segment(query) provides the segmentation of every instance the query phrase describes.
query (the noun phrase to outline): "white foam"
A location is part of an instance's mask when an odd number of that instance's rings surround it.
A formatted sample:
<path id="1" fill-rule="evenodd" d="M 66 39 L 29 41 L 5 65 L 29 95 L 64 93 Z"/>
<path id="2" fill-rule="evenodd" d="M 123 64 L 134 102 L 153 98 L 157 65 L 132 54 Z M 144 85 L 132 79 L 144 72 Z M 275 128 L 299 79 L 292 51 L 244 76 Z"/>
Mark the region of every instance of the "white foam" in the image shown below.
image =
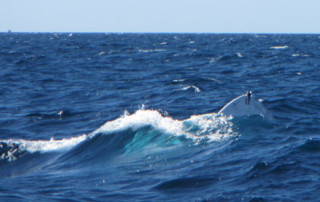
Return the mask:
<path id="1" fill-rule="evenodd" d="M 49 140 L 30 140 L 18 139 L 0 140 L 0 142 L 3 142 L 8 144 L 9 145 L 15 145 L 15 144 L 19 145 L 19 150 L 23 151 L 27 151 L 31 153 L 38 152 L 46 153 L 45 152 L 61 151 L 70 149 L 75 146 L 87 139 L 87 135 L 84 134 L 84 135 L 76 137 L 62 139 L 60 140 L 56 140 L 52 138 Z"/>
<path id="2" fill-rule="evenodd" d="M 71 149 L 87 139 L 94 137 L 97 133 L 108 134 L 126 130 L 128 129 L 137 130 L 142 127 L 146 126 L 150 126 L 164 133 L 163 135 L 183 136 L 194 141 L 196 144 L 204 140 L 209 142 L 214 141 L 219 141 L 227 139 L 235 135 L 235 132 L 232 131 L 232 124 L 226 117 L 215 114 L 216 113 L 201 115 L 195 115 L 185 120 L 178 120 L 162 116 L 160 112 L 155 110 L 145 110 L 143 108 L 130 115 L 126 110 L 122 116 L 114 120 L 109 121 L 89 135 L 85 135 L 57 140 L 52 138 L 49 140 L 30 140 L 18 139 L 0 140 L 0 142 L 6 143 L 10 148 L 6 153 L 2 154 L 1 159 L 15 160 L 20 153 L 26 151 L 30 153 L 40 152 L 42 153 L 64 151 Z"/>
<path id="3" fill-rule="evenodd" d="M 141 127 L 150 125 L 156 128 L 160 129 L 164 129 L 168 132 L 173 134 L 180 133 L 179 130 L 182 126 L 182 125 L 181 121 L 171 119 L 171 118 L 167 117 L 163 117 L 158 111 L 154 110 L 144 110 L 142 109 L 137 111 L 133 114 L 129 115 L 127 113 L 121 117 L 112 121 L 107 122 L 101 127 L 92 133 L 91 136 L 100 133 L 108 134 L 111 133 L 124 130 L 131 128 L 131 129 L 136 130 Z"/>
<path id="4" fill-rule="evenodd" d="M 140 49 L 138 51 L 141 53 L 158 52 L 164 52 L 168 50 L 164 49 Z"/>
<path id="5" fill-rule="evenodd" d="M 187 79 L 175 79 L 177 80 L 172 80 L 172 82 L 178 83 L 179 82 L 183 82 Z"/>
<path id="6" fill-rule="evenodd" d="M 243 56 L 239 51 L 238 53 L 235 54 L 240 58 L 244 57 Z"/>
<path id="7" fill-rule="evenodd" d="M 100 56 L 106 54 L 106 52 L 104 51 L 102 51 L 97 54 Z"/>
<path id="8" fill-rule="evenodd" d="M 283 46 L 271 46 L 270 49 L 286 49 L 290 47 L 286 45 L 285 45 Z"/>
<path id="9" fill-rule="evenodd" d="M 229 138 L 235 134 L 232 130 L 232 124 L 227 118 L 222 116 L 218 116 L 214 113 L 210 114 L 192 116 L 188 119 L 184 120 L 176 120 L 169 117 L 163 117 L 158 111 L 154 110 L 139 110 L 130 115 L 126 114 L 119 118 L 112 121 L 107 122 L 102 126 L 91 134 L 89 135 L 92 137 L 99 133 L 105 134 L 109 134 L 114 132 L 123 131 L 129 129 L 136 130 L 144 126 L 151 126 L 157 129 L 162 131 L 167 134 L 177 136 L 184 136 L 197 142 L 204 140 L 211 141 L 220 141 Z"/>
<path id="10" fill-rule="evenodd" d="M 212 63 L 216 61 L 216 58 L 210 58 L 209 63 Z"/>
<path id="11" fill-rule="evenodd" d="M 232 130 L 232 126 L 233 124 L 229 121 L 233 118 L 231 117 L 222 116 L 215 114 L 217 113 L 210 113 L 208 114 L 191 116 L 189 119 L 185 120 L 185 123 L 189 123 L 189 127 L 197 127 L 196 131 L 191 133 L 189 132 L 186 133 L 188 137 L 193 139 L 197 142 L 199 142 L 203 140 L 207 140 L 208 142 L 217 141 L 222 141 L 228 139 L 237 134 Z"/>
<path id="12" fill-rule="evenodd" d="M 182 88 L 182 90 L 187 90 L 191 88 L 193 88 L 195 93 L 196 91 L 197 93 L 201 92 L 200 88 L 194 85 L 190 85 L 192 86 L 187 86 Z"/>

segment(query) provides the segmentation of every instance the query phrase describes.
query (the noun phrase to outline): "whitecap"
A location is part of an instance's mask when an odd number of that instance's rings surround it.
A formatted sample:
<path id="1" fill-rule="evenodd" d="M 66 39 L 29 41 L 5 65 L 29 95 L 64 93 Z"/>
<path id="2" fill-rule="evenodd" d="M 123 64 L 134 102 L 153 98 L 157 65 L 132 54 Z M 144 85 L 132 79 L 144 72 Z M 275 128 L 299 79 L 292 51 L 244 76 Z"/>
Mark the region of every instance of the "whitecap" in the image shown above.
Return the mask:
<path id="1" fill-rule="evenodd" d="M 196 115 L 192 116 L 188 119 L 184 120 L 177 120 L 170 117 L 166 117 L 162 116 L 160 112 L 155 110 L 137 110 L 134 114 L 128 115 L 126 114 L 114 120 L 106 122 L 105 124 L 91 134 L 90 133 L 90 137 L 93 137 L 97 134 L 109 134 L 130 129 L 133 130 L 137 130 L 145 126 L 150 126 L 165 133 L 162 135 L 184 136 L 189 139 L 193 140 L 196 144 L 204 140 L 209 142 L 216 141 L 220 141 L 228 139 L 236 134 L 232 129 L 232 122 L 230 122 L 230 117 L 221 116 L 215 113 L 200 115 Z"/>
<path id="2" fill-rule="evenodd" d="M 239 52 L 237 53 L 236 53 L 239 58 L 242 58 L 244 56 Z"/>
<path id="3" fill-rule="evenodd" d="M 98 129 L 89 135 L 92 137 L 96 135 L 94 134 L 102 133 L 107 134 L 111 133 L 125 130 L 130 128 L 131 129 L 136 130 L 144 126 L 146 126 L 150 125 L 164 130 L 169 133 L 174 134 L 180 134 L 182 133 L 178 130 L 182 127 L 182 123 L 180 121 L 176 121 L 168 117 L 163 117 L 160 112 L 159 112 L 155 110 L 146 110 L 140 109 L 133 114 L 129 115 L 126 114 L 115 120 L 106 122 L 105 124 Z"/>
<path id="4" fill-rule="evenodd" d="M 18 139 L 0 140 L 0 141 L 9 145 L 19 145 L 19 149 L 27 151 L 31 153 L 37 152 L 41 152 L 43 153 L 47 152 L 62 151 L 67 150 L 77 145 L 87 139 L 87 135 L 83 134 L 83 135 L 76 137 L 66 138 L 58 140 L 56 140 L 52 138 L 49 140 L 30 140 Z"/>
<path id="5" fill-rule="evenodd" d="M 187 90 L 191 88 L 195 89 L 194 90 L 194 92 L 198 93 L 201 92 L 200 88 L 196 86 L 192 85 L 191 86 L 187 86 L 182 88 L 182 90 Z"/>
<path id="6" fill-rule="evenodd" d="M 210 78 L 209 76 L 208 80 L 210 80 L 218 82 L 222 82 L 222 81 L 215 78 Z"/>
<path id="7" fill-rule="evenodd" d="M 210 58 L 209 63 L 212 63 L 216 61 L 216 58 Z"/>
<path id="8" fill-rule="evenodd" d="M 283 46 L 271 46 L 270 49 L 286 49 L 290 47 L 286 45 L 285 45 Z"/>
<path id="9" fill-rule="evenodd" d="M 177 80 L 172 80 L 172 82 L 178 83 L 179 82 L 183 82 L 187 79 L 175 79 Z"/>
<path id="10" fill-rule="evenodd" d="M 163 52 L 168 50 L 164 49 L 140 49 L 138 51 L 141 53 L 158 52 Z"/>
<path id="11" fill-rule="evenodd" d="M 98 53 L 99 56 L 103 55 L 107 52 L 104 51 L 102 51 Z"/>

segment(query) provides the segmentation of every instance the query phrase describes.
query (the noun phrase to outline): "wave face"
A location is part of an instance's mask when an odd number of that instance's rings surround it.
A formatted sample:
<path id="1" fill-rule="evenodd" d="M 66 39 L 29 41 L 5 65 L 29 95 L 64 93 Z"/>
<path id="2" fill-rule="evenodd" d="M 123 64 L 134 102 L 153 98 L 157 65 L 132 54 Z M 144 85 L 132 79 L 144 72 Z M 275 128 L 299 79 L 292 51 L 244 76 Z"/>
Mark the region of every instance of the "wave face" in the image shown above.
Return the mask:
<path id="1" fill-rule="evenodd" d="M 0 33 L 0 198 L 4 201 L 126 201 L 130 200 L 155 201 L 318 201 L 320 171 L 319 86 L 319 35 L 184 34 L 54 34 Z M 260 116 L 238 117 L 227 117 L 217 114 L 226 103 L 248 91 L 252 90 L 257 99 L 263 104 L 274 119 L 268 120 Z"/>
<path id="2" fill-rule="evenodd" d="M 197 115 L 185 120 L 176 120 L 169 117 L 162 116 L 159 111 L 141 109 L 130 115 L 126 111 L 123 116 L 114 120 L 106 122 L 104 125 L 88 135 L 83 135 L 75 137 L 57 140 L 53 139 L 47 140 L 30 140 L 18 139 L 0 140 L 1 147 L 0 154 L 0 161 L 9 163 L 13 161 L 20 161 L 29 156 L 36 154 L 37 158 L 42 155 L 50 154 L 54 156 L 59 156 L 55 161 L 49 163 L 58 164 L 65 164 L 71 163 L 61 159 L 72 157 L 72 162 L 79 161 L 91 161 L 86 157 L 82 153 L 91 153 L 85 154 L 96 160 L 105 157 L 105 154 L 129 155 L 143 151 L 156 151 L 165 150 L 186 145 L 190 145 L 207 144 L 211 142 L 223 142 L 238 135 L 233 131 L 231 122 L 225 117 L 214 114 Z"/>

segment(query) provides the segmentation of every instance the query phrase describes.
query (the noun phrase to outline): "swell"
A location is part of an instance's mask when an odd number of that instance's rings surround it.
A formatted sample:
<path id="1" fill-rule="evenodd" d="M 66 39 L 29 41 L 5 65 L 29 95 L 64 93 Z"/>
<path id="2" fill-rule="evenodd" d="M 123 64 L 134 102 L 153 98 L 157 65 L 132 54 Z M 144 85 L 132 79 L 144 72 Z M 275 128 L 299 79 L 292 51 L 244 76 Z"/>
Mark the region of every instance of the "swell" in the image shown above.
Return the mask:
<path id="1" fill-rule="evenodd" d="M 107 122 L 102 126 L 90 134 L 57 140 L 53 139 L 47 140 L 34 140 L 14 139 L 0 140 L 0 166 L 8 172 L 2 172 L 2 175 L 14 175 L 19 173 L 11 170 L 17 170 L 25 164 L 28 164 L 30 169 L 25 169 L 20 174 L 36 168 L 51 167 L 51 168 L 77 166 L 107 162 L 114 158 L 121 156 L 131 155 L 143 152 L 147 153 L 163 151 L 168 151 L 172 148 L 178 147 L 182 145 L 192 145 L 207 144 L 211 142 L 224 141 L 237 135 L 232 128 L 232 122 L 225 117 L 220 117 L 215 114 L 196 115 L 184 120 L 176 120 L 170 117 L 164 116 L 158 111 L 141 109 L 130 115 L 127 112 L 119 118 Z"/>
<path id="2" fill-rule="evenodd" d="M 24 174 L 38 170 L 51 163 L 55 162 L 55 160 L 65 152 L 69 150 L 78 144 L 84 141 L 88 137 L 85 135 L 81 135 L 83 136 L 73 137 L 68 139 L 54 140 L 55 139 L 47 140 L 32 140 L 16 139 L 0 140 L 0 167 L 2 171 L 0 174 L 0 176 L 12 176 Z"/>
<path id="3" fill-rule="evenodd" d="M 276 189 L 293 190 L 291 189 L 297 190 L 298 195 L 303 195 L 317 190 L 317 182 L 314 176 L 318 175 L 319 162 L 315 161 L 310 161 L 310 159 L 319 159 L 320 143 L 319 138 L 311 138 L 307 139 L 303 138 L 295 138 L 291 137 L 286 139 L 281 145 L 275 146 L 268 151 L 266 151 L 264 156 L 260 155 L 255 159 L 251 159 L 251 166 L 241 171 L 241 175 L 233 179 L 232 183 L 247 187 L 249 189 L 260 190 L 255 193 L 260 194 Z M 293 198 L 289 199 L 293 201 Z"/>

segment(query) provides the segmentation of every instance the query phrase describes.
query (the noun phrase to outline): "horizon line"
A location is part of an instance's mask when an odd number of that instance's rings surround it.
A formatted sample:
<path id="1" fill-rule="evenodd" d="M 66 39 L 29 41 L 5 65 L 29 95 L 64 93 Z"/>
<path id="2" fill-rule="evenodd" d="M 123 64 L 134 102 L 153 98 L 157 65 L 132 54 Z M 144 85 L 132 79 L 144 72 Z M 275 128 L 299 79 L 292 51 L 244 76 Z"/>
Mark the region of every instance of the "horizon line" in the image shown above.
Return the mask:
<path id="1" fill-rule="evenodd" d="M 253 34 L 260 35 L 282 35 L 280 34 L 288 35 L 292 34 L 293 35 L 297 35 L 301 34 L 306 35 L 315 35 L 320 34 L 320 32 L 318 33 L 314 32 L 316 33 L 310 32 L 312 33 L 302 32 L 153 32 L 149 31 L 145 32 L 112 32 L 114 31 L 108 32 L 99 31 L 95 32 L 77 31 L 76 32 L 64 31 L 13 31 L 9 29 L 8 31 L 0 31 L 1 34 L 27 33 L 34 34 L 46 34 L 44 33 L 51 34 L 59 33 L 62 34 L 248 34 L 255 35 Z"/>

